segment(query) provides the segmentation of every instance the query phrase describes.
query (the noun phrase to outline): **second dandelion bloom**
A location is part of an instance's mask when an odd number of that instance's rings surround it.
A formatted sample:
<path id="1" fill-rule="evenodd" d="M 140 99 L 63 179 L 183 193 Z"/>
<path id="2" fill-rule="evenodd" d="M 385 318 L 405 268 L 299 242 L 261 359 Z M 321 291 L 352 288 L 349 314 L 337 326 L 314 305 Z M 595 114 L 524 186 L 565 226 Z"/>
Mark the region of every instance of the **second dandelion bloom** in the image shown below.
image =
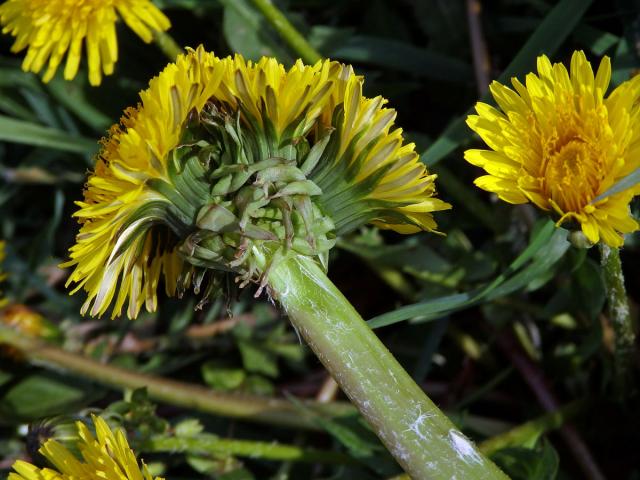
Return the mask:
<path id="1" fill-rule="evenodd" d="M 484 169 L 488 173 L 474 181 L 480 188 L 494 193 L 507 202 L 517 204 L 531 202 L 544 210 L 554 212 L 558 219 L 557 225 L 575 223 L 591 243 L 602 241 L 613 248 L 623 245 L 623 234 L 638 230 L 638 224 L 630 213 L 629 202 L 640 190 L 633 188 L 602 197 L 614 184 L 640 167 L 640 77 L 636 77 L 620 85 L 607 96 L 611 75 L 611 65 L 607 56 L 602 60 L 595 74 L 582 51 L 573 54 L 569 71 L 560 63 L 552 64 L 545 55 L 538 57 L 537 74 L 529 73 L 524 84 L 512 78 L 513 89 L 494 81 L 490 88 L 499 109 L 480 102 L 476 107 L 477 115 L 470 115 L 466 122 L 486 143 L 491 150 L 472 149 L 465 152 L 467 161 Z"/>
<path id="2" fill-rule="evenodd" d="M 154 32 L 167 30 L 170 26 L 168 18 L 149 0 L 8 0 L 0 4 L 0 23 L 3 33 L 8 33 L 17 38 L 11 50 L 17 52 L 28 49 L 22 65 L 23 70 L 38 73 L 47 66 L 42 80 L 47 83 L 53 76 L 65 57 L 64 78 L 70 80 L 76 76 L 83 54 L 83 47 L 86 51 L 90 83 L 95 86 L 101 83 L 102 75 L 111 75 L 118 58 L 118 49 L 116 33 L 116 22 L 120 18 L 144 41 L 148 43 L 152 41 Z"/>
<path id="3" fill-rule="evenodd" d="M 65 480 L 86 479 L 131 480 L 164 480 L 159 477 L 153 478 L 144 464 L 140 466 L 122 430 L 118 429 L 114 432 L 102 417 L 93 416 L 95 436 L 84 423 L 79 421 L 76 425 L 78 438 L 77 449 L 80 454 L 80 458 L 56 440 L 51 439 L 46 441 L 39 451 L 54 468 L 40 468 L 30 463 L 20 460 L 13 464 L 14 472 L 9 474 L 8 480 Z"/>

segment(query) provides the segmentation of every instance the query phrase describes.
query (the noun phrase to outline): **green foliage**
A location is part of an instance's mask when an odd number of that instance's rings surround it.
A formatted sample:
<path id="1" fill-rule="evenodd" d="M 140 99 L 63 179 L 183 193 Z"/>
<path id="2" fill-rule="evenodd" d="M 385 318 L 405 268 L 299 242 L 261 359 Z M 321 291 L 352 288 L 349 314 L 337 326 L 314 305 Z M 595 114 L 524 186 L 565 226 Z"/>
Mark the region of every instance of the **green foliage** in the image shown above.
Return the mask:
<path id="1" fill-rule="evenodd" d="M 492 457 L 504 470 L 513 480 L 552 480 L 557 478 L 559 459 L 557 452 L 549 442 L 543 441 L 533 448 L 520 448 L 514 447 L 504 449 L 498 452 Z"/>
<path id="2" fill-rule="evenodd" d="M 503 435 L 545 413 L 536 395 L 552 392 L 561 404 L 584 398 L 593 400 L 584 408 L 523 430 L 491 457 L 514 479 L 584 479 L 579 448 L 550 432 L 571 421 L 605 478 L 636 478 L 638 371 L 626 397 L 612 401 L 612 328 L 605 311 L 605 287 L 596 251 L 576 248 L 566 230 L 557 229 L 544 213 L 499 202 L 472 186 L 480 171 L 462 161 L 462 150 L 479 144 L 463 121 L 477 100 L 488 101 L 487 95 L 479 95 L 468 29 L 467 2 L 428 0 L 322 2 L 318 0 L 274 1 L 308 42 L 323 55 L 352 64 L 364 77 L 367 96 L 383 95 L 398 112 L 398 123 L 418 145 L 424 162 L 438 175 L 439 196 L 454 205 L 453 211 L 436 215 L 443 236 L 423 234 L 404 236 L 367 227 L 341 238 L 331 253 L 328 273 L 406 369 L 469 436 L 479 441 Z M 265 294 L 255 300 L 251 288 L 242 291 L 228 284 L 230 295 L 201 306 L 190 293 L 178 300 L 160 296 L 158 311 L 134 321 L 80 318 L 81 297 L 67 295 L 64 271 L 58 270 L 79 227 L 71 217 L 101 137 L 167 62 L 155 45 L 145 45 L 119 25 L 120 58 L 115 71 L 98 89 L 89 87 L 82 73 L 70 83 L 59 75 L 48 84 L 20 70 L 21 55 L 11 54 L 9 36 L 0 36 L 0 238 L 7 241 L 6 282 L 2 289 L 13 303 L 25 304 L 47 318 L 56 334 L 54 346 L 110 364 L 236 398 L 283 399 L 295 407 L 290 415 L 307 423 L 305 429 L 274 427 L 257 414 L 241 421 L 166 403 L 154 405 L 143 390 L 125 391 L 90 381 L 41 361 L 32 363 L 0 341 L 0 474 L 3 478 L 16 458 L 29 458 L 40 444 L 26 430 L 49 417 L 84 418 L 97 409 L 127 432 L 131 443 L 155 474 L 170 479 L 214 478 L 222 480 L 323 478 L 377 480 L 393 477 L 401 471 L 361 417 L 354 414 L 331 416 L 304 401 L 328 395 L 328 410 L 347 397 L 332 390 L 325 371 Z M 574 49 L 584 49 L 591 61 L 608 54 L 612 59 L 612 84 L 624 82 L 640 67 L 639 32 L 633 2 L 503 0 L 483 1 L 480 19 L 490 64 L 489 77 L 505 83 L 535 69 L 535 57 L 544 52 L 555 61 L 566 61 Z M 276 32 L 249 0 L 156 0 L 174 24 L 169 33 L 183 46 L 201 44 L 221 56 L 238 52 L 252 59 L 271 54 L 288 66 L 299 56 Z M 621 253 L 631 299 L 637 304 L 639 240 L 632 235 Z M 604 195 L 637 185 L 639 173 L 635 171 Z M 506 336 L 528 363 L 524 371 L 504 342 Z"/>

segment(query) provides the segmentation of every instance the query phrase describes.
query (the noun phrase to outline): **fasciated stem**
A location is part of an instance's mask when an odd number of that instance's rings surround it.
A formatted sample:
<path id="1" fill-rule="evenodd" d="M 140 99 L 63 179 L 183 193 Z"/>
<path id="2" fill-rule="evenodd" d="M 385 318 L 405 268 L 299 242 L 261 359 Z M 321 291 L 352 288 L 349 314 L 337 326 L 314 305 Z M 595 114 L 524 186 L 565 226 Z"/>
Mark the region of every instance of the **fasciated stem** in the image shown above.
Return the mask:
<path id="1" fill-rule="evenodd" d="M 398 462 L 413 479 L 449 480 L 455 478 L 492 480 L 507 478 L 493 463 L 483 456 L 473 443 L 465 437 L 425 394 L 395 359 L 351 305 L 313 260 L 306 257 L 294 256 L 275 265 L 270 270 L 268 281 L 272 296 L 282 304 L 295 328 L 304 338 L 343 390 L 357 407 Z"/>
<path id="2" fill-rule="evenodd" d="M 356 413 L 351 405 L 339 402 L 327 403 L 304 401 L 305 412 L 287 400 L 217 392 L 205 387 L 146 374 L 142 374 L 114 366 L 103 364 L 85 356 L 72 353 L 49 345 L 35 338 L 24 335 L 8 328 L 0 327 L 0 343 L 8 344 L 20 350 L 30 362 L 40 365 L 45 368 L 58 370 L 62 369 L 71 373 L 119 390 L 146 388 L 151 399 L 215 415 L 228 417 L 265 424 L 302 429 L 319 430 L 318 424 L 314 421 L 313 414 L 336 416 L 348 415 Z"/>
<path id="3" fill-rule="evenodd" d="M 615 334 L 614 349 L 614 360 L 615 388 L 619 395 L 623 396 L 632 368 L 633 355 L 635 348 L 635 334 L 630 313 L 619 250 L 600 243 L 601 263 L 607 295 L 607 314 Z"/>
<path id="4" fill-rule="evenodd" d="M 307 41 L 298 31 L 278 8 L 273 4 L 271 0 L 251 0 L 257 8 L 291 48 L 306 63 L 313 64 L 321 60 L 321 56 Z"/>
<path id="5" fill-rule="evenodd" d="M 192 454 L 219 456 L 233 456 L 278 461 L 337 464 L 352 464 L 356 461 L 347 455 L 336 452 L 305 448 L 295 445 L 282 444 L 275 442 L 265 442 L 219 438 L 215 435 L 201 434 L 191 437 L 174 437 L 160 436 L 152 437 L 141 446 L 141 450 L 147 452 L 168 452 L 172 453 L 185 452 Z"/>

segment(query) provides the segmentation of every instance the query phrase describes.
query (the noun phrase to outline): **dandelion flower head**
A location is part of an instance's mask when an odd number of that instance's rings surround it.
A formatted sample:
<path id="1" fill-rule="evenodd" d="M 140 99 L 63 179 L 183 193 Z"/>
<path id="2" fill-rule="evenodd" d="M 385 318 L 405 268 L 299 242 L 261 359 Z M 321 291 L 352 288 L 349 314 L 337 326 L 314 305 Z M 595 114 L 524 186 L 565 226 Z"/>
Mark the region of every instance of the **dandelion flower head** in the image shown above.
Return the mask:
<path id="1" fill-rule="evenodd" d="M 140 467 L 134 453 L 131 449 L 123 432 L 119 429 L 114 433 L 101 417 L 93 416 L 93 421 L 96 432 L 95 437 L 83 422 L 77 422 L 77 432 L 80 439 L 77 446 L 82 458 L 78 458 L 64 446 L 55 440 L 51 439 L 46 441 L 39 451 L 55 468 L 40 468 L 30 463 L 20 460 L 14 463 L 13 468 L 15 472 L 9 473 L 8 480 L 62 480 L 93 479 L 97 478 L 113 480 L 164 480 L 159 477 L 153 478 L 144 464 Z"/>
<path id="2" fill-rule="evenodd" d="M 603 58 L 595 74 L 582 51 L 573 54 L 569 71 L 560 63 L 552 64 L 544 54 L 537 59 L 537 73 L 528 73 L 524 84 L 513 78 L 513 89 L 494 81 L 490 88 L 498 109 L 482 102 L 476 105 L 477 115 L 470 115 L 466 122 L 484 141 L 490 149 L 473 149 L 465 152 L 465 160 L 484 169 L 488 174 L 475 179 L 476 186 L 494 193 L 501 199 L 514 204 L 531 202 L 543 210 L 552 211 L 558 218 L 557 225 L 567 222 L 577 224 L 592 244 L 601 241 L 613 247 L 622 246 L 623 234 L 638 230 L 638 222 L 630 215 L 629 203 L 639 189 L 633 188 L 600 198 L 608 189 L 640 166 L 640 76 L 623 83 L 606 96 L 611 76 L 610 58 Z"/>
<path id="3" fill-rule="evenodd" d="M 287 70 L 273 58 L 263 58 L 255 64 L 238 55 L 221 59 L 199 47 L 170 64 L 140 95 L 141 105 L 127 110 L 119 125 L 113 127 L 103 146 L 76 215 L 82 225 L 67 266 L 75 267 L 68 281 L 89 294 L 82 311 L 101 316 L 115 299 L 113 316 L 118 316 L 126 302 L 128 317 L 135 318 L 143 305 L 151 312 L 157 307 L 156 291 L 162 278 L 167 295 L 179 295 L 189 287 L 208 296 L 221 278 L 216 272 L 232 272 L 241 285 L 261 279 L 273 259 L 295 253 L 311 256 L 324 263 L 336 236 L 369 222 L 404 233 L 436 229 L 432 213 L 450 206 L 435 197 L 434 178 L 419 161 L 413 144 L 404 142 L 401 129 L 394 127 L 395 111 L 386 107 L 383 97 L 367 98 L 362 95 L 362 77 L 355 75 L 351 67 L 327 59 L 309 67 L 299 61 Z"/>

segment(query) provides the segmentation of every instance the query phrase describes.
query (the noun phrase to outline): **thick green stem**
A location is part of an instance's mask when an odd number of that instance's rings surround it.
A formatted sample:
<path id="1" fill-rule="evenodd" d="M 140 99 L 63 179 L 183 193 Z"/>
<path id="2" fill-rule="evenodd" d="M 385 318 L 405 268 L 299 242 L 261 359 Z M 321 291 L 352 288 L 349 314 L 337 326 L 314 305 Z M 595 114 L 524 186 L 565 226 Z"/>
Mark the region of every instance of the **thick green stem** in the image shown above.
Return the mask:
<path id="1" fill-rule="evenodd" d="M 50 369 L 61 369 L 117 389 L 131 389 L 146 388 L 150 397 L 156 400 L 206 413 L 279 426 L 309 429 L 319 429 L 311 413 L 304 412 L 287 400 L 216 392 L 208 388 L 136 372 L 100 363 L 84 356 L 68 352 L 59 348 L 50 346 L 37 339 L 23 335 L 7 328 L 0 327 L 0 344 L 5 343 L 21 350 L 29 361 Z M 333 416 L 347 415 L 355 413 L 350 405 L 336 402 L 329 404 L 307 401 L 303 403 L 310 411 Z"/>
<path id="2" fill-rule="evenodd" d="M 314 261 L 305 257 L 297 256 L 273 265 L 269 273 L 268 280 L 272 296 L 282 304 L 294 326 L 305 339 L 328 370 L 371 425 L 376 433 L 406 472 L 417 480 L 463 478 L 467 480 L 480 480 L 503 479 L 508 478 L 473 445 L 431 401 L 400 365 L 355 310 Z"/>
<path id="3" fill-rule="evenodd" d="M 306 40 L 289 21 L 283 13 L 269 0 L 252 0 L 254 5 L 259 9 L 266 19 L 278 32 L 287 43 L 300 57 L 305 63 L 312 64 L 321 60 L 321 56 Z"/>
<path id="4" fill-rule="evenodd" d="M 522 446 L 533 438 L 536 438 L 552 430 L 559 428 L 576 416 L 584 409 L 586 403 L 581 401 L 577 401 L 566 405 L 556 411 L 550 412 L 541 416 L 488 439 L 478 445 L 478 449 L 485 455 L 491 455 L 501 449 L 516 446 Z M 398 475 L 388 480 L 409 480 L 408 475 Z"/>
<path id="5" fill-rule="evenodd" d="M 600 243 L 601 262 L 607 295 L 607 304 L 608 316 L 615 334 L 614 355 L 615 385 L 619 393 L 624 392 L 627 381 L 632 370 L 632 363 L 635 344 L 635 334 L 632 323 L 620 257 L 619 250 Z"/>
<path id="6" fill-rule="evenodd" d="M 184 53 L 183 49 L 168 33 L 160 31 L 155 31 L 153 38 L 155 43 L 158 47 L 167 57 L 171 61 L 175 61 L 178 55 Z"/>
<path id="7" fill-rule="evenodd" d="M 187 452 L 191 454 L 246 457 L 267 460 L 338 464 L 351 464 L 355 462 L 352 458 L 341 453 L 304 448 L 294 445 L 281 444 L 276 442 L 264 442 L 244 440 L 226 439 L 219 438 L 213 435 L 203 434 L 188 438 L 159 436 L 151 438 L 142 445 L 141 450 L 147 452 Z"/>

